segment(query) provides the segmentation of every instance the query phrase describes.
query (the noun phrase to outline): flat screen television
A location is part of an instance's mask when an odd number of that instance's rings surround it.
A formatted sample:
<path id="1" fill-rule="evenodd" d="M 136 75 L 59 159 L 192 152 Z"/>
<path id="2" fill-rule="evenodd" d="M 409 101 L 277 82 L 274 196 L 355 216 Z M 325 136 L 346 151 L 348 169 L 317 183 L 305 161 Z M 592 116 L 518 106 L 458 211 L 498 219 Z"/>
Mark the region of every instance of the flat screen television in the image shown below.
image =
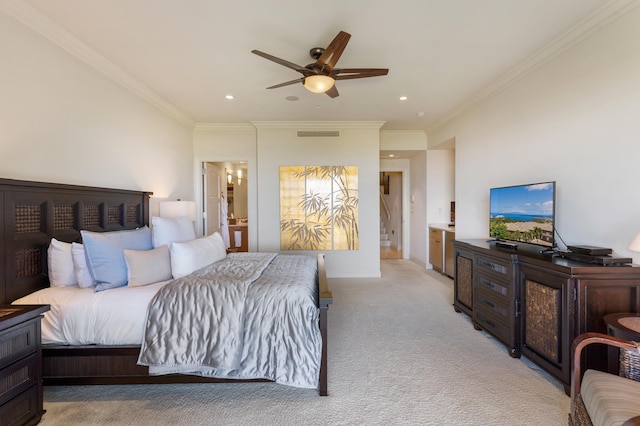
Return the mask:
<path id="1" fill-rule="evenodd" d="M 516 243 L 527 243 L 551 248 L 555 247 L 554 237 L 555 233 L 554 227 L 555 219 L 555 182 L 546 182 L 495 188 L 490 188 L 490 236 L 494 238 L 499 242 Z"/>

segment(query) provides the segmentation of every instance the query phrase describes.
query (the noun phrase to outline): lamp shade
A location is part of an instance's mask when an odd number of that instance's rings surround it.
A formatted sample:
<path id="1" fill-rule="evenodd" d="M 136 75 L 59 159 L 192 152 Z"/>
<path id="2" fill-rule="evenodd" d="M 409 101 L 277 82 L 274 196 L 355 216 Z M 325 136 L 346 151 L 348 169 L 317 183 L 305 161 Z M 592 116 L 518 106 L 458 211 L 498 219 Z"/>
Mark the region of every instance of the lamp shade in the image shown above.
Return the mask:
<path id="1" fill-rule="evenodd" d="M 305 78 L 304 81 L 304 87 L 308 90 L 314 93 L 323 93 L 327 91 L 333 87 L 335 81 L 332 77 L 324 75 L 313 75 Z"/>
<path id="2" fill-rule="evenodd" d="M 196 221 L 196 203 L 193 201 L 184 201 L 178 200 L 176 201 L 163 201 L 159 203 L 159 213 L 161 217 L 172 218 L 185 216 L 189 217 L 191 221 Z"/>
<path id="3" fill-rule="evenodd" d="M 630 250 L 640 252 L 640 234 L 639 232 L 631 242 L 627 248 Z"/>

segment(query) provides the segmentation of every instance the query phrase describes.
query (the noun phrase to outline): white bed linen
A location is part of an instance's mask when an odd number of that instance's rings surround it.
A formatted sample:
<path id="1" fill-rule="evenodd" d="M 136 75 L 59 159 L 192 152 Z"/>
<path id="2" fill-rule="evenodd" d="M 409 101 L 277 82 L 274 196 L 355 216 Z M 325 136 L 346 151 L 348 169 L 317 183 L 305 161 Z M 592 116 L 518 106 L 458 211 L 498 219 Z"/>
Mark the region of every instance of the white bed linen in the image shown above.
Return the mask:
<path id="1" fill-rule="evenodd" d="M 41 331 L 43 344 L 58 344 L 81 345 L 93 344 L 116 345 L 141 345 L 144 330 L 148 304 L 157 291 L 171 280 L 139 287 L 122 287 L 94 293 L 94 288 L 80 288 L 76 286 L 54 287 L 45 288 L 14 301 L 13 304 L 47 304 L 51 306 L 50 310 L 43 315 Z"/>

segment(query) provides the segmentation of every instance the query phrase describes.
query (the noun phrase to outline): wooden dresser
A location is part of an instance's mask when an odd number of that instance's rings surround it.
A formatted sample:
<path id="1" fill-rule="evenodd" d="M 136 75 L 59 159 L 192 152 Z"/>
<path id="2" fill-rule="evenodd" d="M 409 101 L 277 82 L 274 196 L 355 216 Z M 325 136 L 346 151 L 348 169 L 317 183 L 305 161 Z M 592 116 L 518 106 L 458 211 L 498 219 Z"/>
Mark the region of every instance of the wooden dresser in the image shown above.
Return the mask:
<path id="1" fill-rule="evenodd" d="M 607 332 L 604 315 L 619 312 L 640 312 L 640 267 L 636 265 L 605 266 L 575 261 L 560 257 L 540 254 L 538 248 L 520 244 L 517 250 L 503 249 L 484 240 L 458 240 L 454 241 L 455 253 L 454 308 L 471 316 L 474 327 L 489 332 L 505 345 L 512 357 L 525 356 L 561 381 L 568 391 L 571 377 L 571 344 L 574 338 L 585 332 Z M 594 345 L 584 354 L 587 367 L 607 370 L 607 350 Z"/>
<path id="2" fill-rule="evenodd" d="M 41 314 L 49 310 L 49 305 L 0 305 L 0 425 L 34 425 L 40 422 L 43 413 L 42 362 L 41 334 L 40 327 Z"/>

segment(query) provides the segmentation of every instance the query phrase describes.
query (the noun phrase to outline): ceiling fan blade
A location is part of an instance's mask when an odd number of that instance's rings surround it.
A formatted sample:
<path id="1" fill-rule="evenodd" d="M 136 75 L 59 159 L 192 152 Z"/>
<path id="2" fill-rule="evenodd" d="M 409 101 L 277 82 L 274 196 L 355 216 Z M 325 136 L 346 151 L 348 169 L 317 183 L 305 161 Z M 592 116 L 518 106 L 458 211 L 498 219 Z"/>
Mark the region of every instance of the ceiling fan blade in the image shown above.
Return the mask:
<path id="1" fill-rule="evenodd" d="M 326 48 L 322 54 L 317 60 L 317 64 L 321 66 L 326 66 L 330 72 L 335 66 L 335 65 L 342 54 L 351 36 L 350 34 L 343 31 L 340 31 L 338 34 Z"/>
<path id="2" fill-rule="evenodd" d="M 334 98 L 340 95 L 339 94 L 339 93 L 335 85 L 325 92 L 329 97 Z"/>
<path id="3" fill-rule="evenodd" d="M 269 54 L 256 50 L 252 50 L 251 52 L 257 55 L 289 68 L 302 73 L 305 76 L 311 73 L 309 69 L 291 62 L 281 59 Z"/>
<path id="4" fill-rule="evenodd" d="M 275 85 L 273 86 L 267 87 L 267 89 L 272 89 L 282 87 L 289 85 L 291 85 L 297 83 L 301 83 L 304 81 L 304 77 L 302 78 L 293 80 Z"/>
<path id="5" fill-rule="evenodd" d="M 363 78 L 388 75 L 388 69 L 368 68 L 346 68 L 344 69 L 335 69 L 330 75 L 336 80 L 341 80 Z"/>

